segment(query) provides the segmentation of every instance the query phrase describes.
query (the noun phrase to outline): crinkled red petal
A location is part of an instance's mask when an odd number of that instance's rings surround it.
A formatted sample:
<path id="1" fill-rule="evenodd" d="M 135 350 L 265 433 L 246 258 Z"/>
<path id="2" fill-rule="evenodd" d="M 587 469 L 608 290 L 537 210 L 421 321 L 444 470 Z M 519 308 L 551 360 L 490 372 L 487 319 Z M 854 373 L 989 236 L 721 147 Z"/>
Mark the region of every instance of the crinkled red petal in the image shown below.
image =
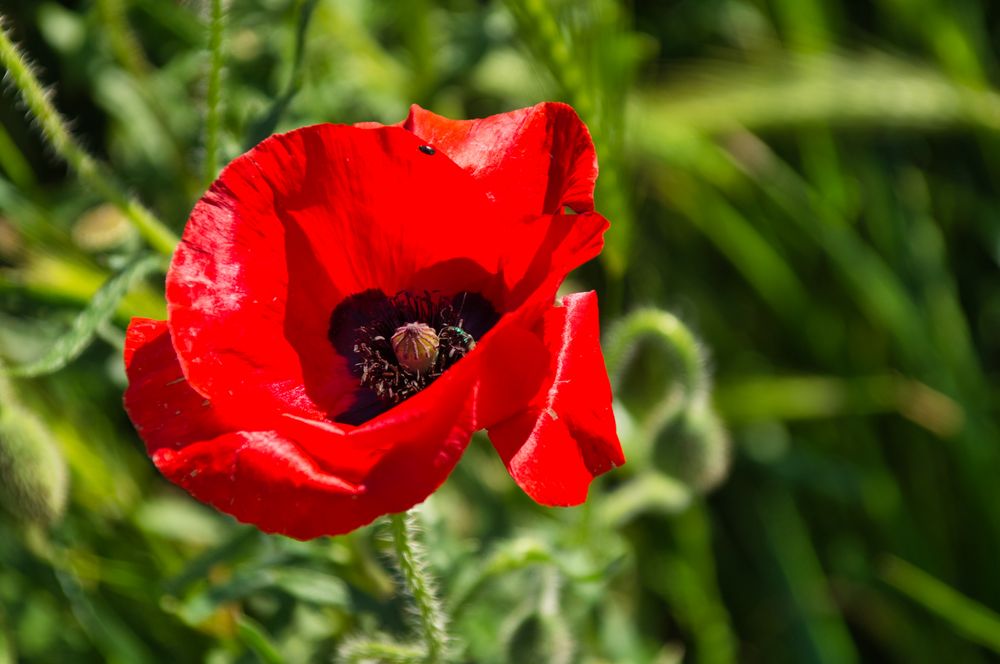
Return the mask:
<path id="1" fill-rule="evenodd" d="M 387 293 L 416 288 L 484 291 L 488 296 L 499 267 L 502 231 L 482 187 L 443 154 L 428 155 L 418 149 L 423 141 L 399 127 L 368 129 L 320 124 L 272 137 L 231 163 L 193 211 L 167 277 L 167 297 L 171 335 L 186 377 L 196 391 L 218 404 L 235 404 L 259 416 L 262 424 L 283 412 L 320 419 L 341 412 L 352 403 L 357 382 L 327 339 L 330 313 L 343 296 L 377 287 Z"/>
<path id="2" fill-rule="evenodd" d="M 393 417 L 383 416 L 367 427 L 341 427 L 283 416 L 273 430 L 242 429 L 234 423 L 247 418 L 241 413 L 223 415 L 185 382 L 165 322 L 136 319 L 128 329 L 125 358 L 130 384 L 125 396 L 126 408 L 158 468 L 169 479 L 189 491 L 193 496 L 261 529 L 303 539 L 348 532 L 386 513 L 403 511 L 426 498 L 445 480 L 464 450 L 477 423 L 473 397 L 477 389 L 468 382 L 473 373 L 445 384 L 441 401 L 416 396 Z"/>
<path id="3" fill-rule="evenodd" d="M 211 438 L 231 430 L 216 408 L 211 407 L 207 399 L 192 389 L 185 379 L 173 348 L 166 322 L 141 318 L 133 318 L 126 334 L 124 358 L 129 384 L 124 396 L 125 408 L 150 453 L 162 448 L 179 448 L 193 441 Z"/>
<path id="4" fill-rule="evenodd" d="M 548 505 L 575 505 L 584 502 L 592 479 L 624 462 L 624 456 L 616 433 L 610 386 L 600 348 L 597 302 L 595 292 L 565 296 L 560 307 L 553 307 L 543 317 L 538 333 L 550 353 L 549 382 L 537 393 L 526 410 L 489 429 L 490 438 L 515 481 L 537 502 Z"/>
<path id="5" fill-rule="evenodd" d="M 475 120 L 450 120 L 414 105 L 402 126 L 448 156 L 483 184 L 492 199 L 521 216 L 562 213 L 565 205 L 580 213 L 594 210 L 593 192 L 598 170 L 595 150 L 588 130 L 571 107 L 561 103 L 546 102 L 530 107 Z"/>

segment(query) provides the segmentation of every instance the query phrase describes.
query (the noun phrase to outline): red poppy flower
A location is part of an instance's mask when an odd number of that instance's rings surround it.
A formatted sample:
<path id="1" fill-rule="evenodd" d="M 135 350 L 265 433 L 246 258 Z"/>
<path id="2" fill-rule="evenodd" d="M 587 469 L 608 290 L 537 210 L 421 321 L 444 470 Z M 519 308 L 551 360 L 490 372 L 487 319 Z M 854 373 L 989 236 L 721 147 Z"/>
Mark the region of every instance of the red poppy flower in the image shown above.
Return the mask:
<path id="1" fill-rule="evenodd" d="M 197 498 L 264 530 L 302 539 L 347 532 L 383 514 L 404 511 L 433 493 L 451 471 L 475 430 L 485 428 L 515 481 L 536 501 L 552 506 L 582 503 L 592 478 L 624 462 L 611 411 L 611 393 L 599 345 L 596 294 L 571 294 L 554 305 L 556 291 L 568 272 L 599 253 L 608 222 L 592 209 L 597 157 L 587 130 L 569 106 L 548 103 L 479 120 L 453 122 L 415 106 L 402 125 L 312 126 L 273 136 L 230 164 L 193 210 L 167 276 L 168 321 L 132 320 L 124 354 L 130 383 L 124 404 L 159 471 Z"/>

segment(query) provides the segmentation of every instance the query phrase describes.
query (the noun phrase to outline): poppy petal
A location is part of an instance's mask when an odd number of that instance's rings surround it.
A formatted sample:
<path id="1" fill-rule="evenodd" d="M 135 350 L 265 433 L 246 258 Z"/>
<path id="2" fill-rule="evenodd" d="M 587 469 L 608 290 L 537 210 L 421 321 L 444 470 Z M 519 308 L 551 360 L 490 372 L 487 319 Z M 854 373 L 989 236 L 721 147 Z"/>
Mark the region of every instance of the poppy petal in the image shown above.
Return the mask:
<path id="1" fill-rule="evenodd" d="M 385 418 L 376 426 L 360 428 L 323 425 L 290 417 L 282 418 L 280 430 L 241 431 L 232 429 L 226 419 L 184 380 L 165 322 L 135 318 L 128 329 L 125 357 L 130 384 L 125 396 L 126 408 L 157 467 L 171 481 L 186 489 L 195 497 L 261 529 L 303 539 L 348 532 L 386 513 L 403 511 L 426 498 L 446 479 L 467 445 L 474 426 L 473 395 L 465 384 L 454 383 L 443 405 L 426 399 L 400 416 Z"/>
<path id="2" fill-rule="evenodd" d="M 436 288 L 446 279 L 453 290 L 479 290 L 499 269 L 500 227 L 482 187 L 444 155 L 420 152 L 421 140 L 397 126 L 369 129 L 320 124 L 269 138 L 231 163 L 194 209 L 166 280 L 170 331 L 185 375 L 194 389 L 214 403 L 230 403 L 272 418 L 286 412 L 321 419 L 350 408 L 358 382 L 327 338 L 332 310 L 343 297 L 375 287 L 387 293 L 413 287 Z"/>
<path id="3" fill-rule="evenodd" d="M 172 345 L 166 322 L 141 318 L 133 318 L 127 330 L 124 357 L 129 384 L 124 396 L 125 408 L 150 452 L 163 448 L 176 448 L 195 440 L 201 440 L 219 435 L 228 429 L 217 410 L 211 407 L 207 399 L 193 390 L 185 380 Z"/>
<path id="4" fill-rule="evenodd" d="M 624 462 L 611 407 L 611 390 L 599 344 L 598 310 L 595 292 L 565 296 L 560 307 L 553 307 L 544 315 L 539 333 L 550 353 L 549 382 L 536 396 L 528 409 L 489 429 L 489 436 L 511 475 L 523 490 L 540 504 L 569 506 L 582 503 L 593 478 Z"/>
<path id="5" fill-rule="evenodd" d="M 312 428 L 312 420 L 286 431 L 234 432 L 178 449 L 162 449 L 152 455 L 155 464 L 166 477 L 191 493 L 194 497 L 263 530 L 304 540 L 326 535 L 343 534 L 370 522 L 382 514 L 402 512 L 425 499 L 445 480 L 466 447 L 472 432 L 458 420 L 431 441 L 423 428 L 416 434 L 395 426 L 381 435 L 401 435 L 394 441 L 374 437 L 363 444 L 370 465 L 359 483 L 343 478 L 303 451 L 307 439 L 311 445 L 355 447 L 349 432 Z M 356 449 L 350 458 L 357 460 L 361 457 Z"/>
<path id="6" fill-rule="evenodd" d="M 450 120 L 414 105 L 402 126 L 444 153 L 483 184 L 493 200 L 517 209 L 523 215 L 561 213 L 566 205 L 578 213 L 594 210 L 593 192 L 598 171 L 596 154 L 589 131 L 572 108 L 564 103 L 546 102 L 530 107 L 475 120 Z"/>
<path id="7" fill-rule="evenodd" d="M 559 214 L 539 216 L 520 225 L 516 238 L 511 244 L 503 260 L 504 269 L 503 274 L 508 291 L 507 309 L 511 310 L 524 304 L 525 300 L 534 299 L 546 307 L 550 306 L 555 296 L 556 291 L 568 273 L 599 254 L 604 244 L 603 235 L 610 225 L 602 215 L 595 212 L 575 215 Z"/>

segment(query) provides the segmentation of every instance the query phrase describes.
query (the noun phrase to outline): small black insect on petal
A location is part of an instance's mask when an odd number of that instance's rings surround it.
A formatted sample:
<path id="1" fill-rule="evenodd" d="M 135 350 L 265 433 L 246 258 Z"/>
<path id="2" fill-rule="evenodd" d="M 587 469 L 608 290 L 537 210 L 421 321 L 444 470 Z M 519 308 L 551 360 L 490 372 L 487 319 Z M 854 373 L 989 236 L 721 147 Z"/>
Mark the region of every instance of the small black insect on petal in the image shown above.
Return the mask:
<path id="1" fill-rule="evenodd" d="M 429 155 L 433 155 L 437 152 L 434 148 L 428 145 L 422 145 L 418 149 L 424 154 Z"/>

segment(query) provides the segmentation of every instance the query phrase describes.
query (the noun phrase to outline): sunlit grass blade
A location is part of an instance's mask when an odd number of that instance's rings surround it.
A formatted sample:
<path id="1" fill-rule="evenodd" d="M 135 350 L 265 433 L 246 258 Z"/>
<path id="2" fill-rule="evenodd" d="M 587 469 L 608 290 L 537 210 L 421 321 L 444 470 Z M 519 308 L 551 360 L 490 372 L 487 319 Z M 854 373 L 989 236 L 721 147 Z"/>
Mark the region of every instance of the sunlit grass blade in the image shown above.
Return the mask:
<path id="1" fill-rule="evenodd" d="M 788 321 L 800 322 L 802 312 L 808 309 L 810 300 L 809 292 L 780 248 L 763 235 L 746 214 L 719 195 L 693 184 L 688 191 L 675 191 L 672 201 L 688 218 L 737 268 L 757 291 L 759 295 L 776 312 Z"/>
<path id="2" fill-rule="evenodd" d="M 958 125 L 975 126 L 1000 131 L 1000 95 L 995 91 L 968 87 L 955 83 L 933 69 L 906 63 L 885 55 L 824 55 L 820 56 L 785 58 L 771 63 L 736 64 L 710 63 L 675 74 L 675 82 L 654 92 L 642 93 L 635 97 L 636 110 L 650 122 L 665 127 L 683 127 L 709 133 L 723 132 L 744 128 L 755 130 L 817 124 L 891 126 L 934 128 Z"/>
<path id="3" fill-rule="evenodd" d="M 939 579 L 903 560 L 890 555 L 884 562 L 881 576 L 887 583 L 949 624 L 957 632 L 1000 655 L 1000 615 L 989 608 L 964 595 Z"/>
<path id="4" fill-rule="evenodd" d="M 952 437 L 963 427 L 965 415 L 960 403 L 918 381 L 894 374 L 883 374 L 848 378 L 833 376 L 750 376 L 721 383 L 713 392 L 713 400 L 725 418 L 734 423 L 744 423 L 757 421 L 815 419 L 888 413 L 897 413 L 941 437 Z"/>
<path id="5" fill-rule="evenodd" d="M 93 296 L 88 307 L 79 314 L 66 334 L 59 338 L 43 356 L 34 361 L 24 365 L 10 367 L 6 370 L 13 375 L 28 377 L 38 376 L 58 371 L 81 354 L 95 337 L 100 327 L 108 322 L 114 315 L 119 303 L 134 283 L 158 269 L 163 269 L 163 259 L 158 256 L 145 256 L 135 260 L 119 273 L 113 277 Z"/>

